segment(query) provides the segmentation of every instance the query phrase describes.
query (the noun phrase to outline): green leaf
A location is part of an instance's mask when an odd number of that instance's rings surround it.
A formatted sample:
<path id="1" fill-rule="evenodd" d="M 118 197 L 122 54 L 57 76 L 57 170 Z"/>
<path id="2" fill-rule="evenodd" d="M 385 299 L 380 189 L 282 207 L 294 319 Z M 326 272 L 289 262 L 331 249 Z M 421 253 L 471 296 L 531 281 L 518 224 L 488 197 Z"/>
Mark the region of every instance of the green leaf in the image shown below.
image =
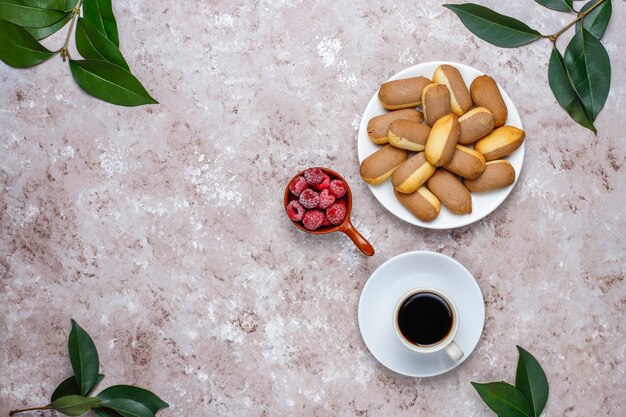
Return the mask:
<path id="1" fill-rule="evenodd" d="M 523 392 L 517 388 L 505 382 L 495 382 L 483 384 L 472 382 L 472 384 L 482 399 L 490 409 L 494 411 L 500 417 L 533 417 L 532 411 L 528 402 Z"/>
<path id="2" fill-rule="evenodd" d="M 603 45 L 583 27 L 573 36 L 564 53 L 564 61 L 568 74 L 577 93 L 594 122 L 607 98 L 610 88 L 611 68 L 609 56 Z"/>
<path id="3" fill-rule="evenodd" d="M 61 11 L 68 12 L 72 10 L 77 4 L 77 0 L 22 0 L 21 2 L 26 5 L 45 9 Z"/>
<path id="4" fill-rule="evenodd" d="M 160 410 L 169 406 L 169 405 L 152 392 L 135 386 L 125 385 L 115 385 L 105 389 L 96 396 L 102 400 L 117 399 L 130 399 L 138 402 L 144 405 L 155 414 Z"/>
<path id="5" fill-rule="evenodd" d="M 87 59 L 104 60 L 121 67 L 129 71 L 128 65 L 117 46 L 111 42 L 108 38 L 99 32 L 90 21 L 80 18 L 78 21 L 75 36 L 77 49 L 82 56 Z"/>
<path id="6" fill-rule="evenodd" d="M 50 408 L 60 412 L 68 416 L 81 416 L 100 404 L 100 399 L 93 397 L 86 397 L 78 395 L 69 395 L 59 398 L 51 403 Z"/>
<path id="7" fill-rule="evenodd" d="M 100 406 L 106 408 L 112 409 L 124 417 L 154 417 L 154 413 L 148 408 L 144 405 L 139 402 L 133 400 L 127 399 L 108 399 L 100 402 Z"/>
<path id="8" fill-rule="evenodd" d="M 54 391 L 51 396 L 51 400 L 52 402 L 64 396 L 71 395 L 79 395 L 80 391 L 76 380 L 73 375 L 72 375 L 60 383 Z"/>
<path id="9" fill-rule="evenodd" d="M 0 0 L 0 18 L 21 26 L 39 28 L 49 26 L 57 22 L 64 17 L 65 13 L 59 11 L 25 5 L 22 1 L 8 0 Z"/>
<path id="10" fill-rule="evenodd" d="M 94 408 L 92 411 L 100 417 L 123 417 L 122 415 L 111 409 L 103 408 Z"/>
<path id="11" fill-rule="evenodd" d="M 534 356 L 519 346 L 517 346 L 519 353 L 519 357 L 516 375 L 516 386 L 524 393 L 530 404 L 536 417 L 540 415 L 546 405 L 549 393 L 548 381 L 542 368 Z"/>
<path id="12" fill-rule="evenodd" d="M 612 14 L 612 5 L 611 0 L 606 0 L 595 8 L 584 17 L 581 25 L 581 21 L 576 22 L 576 30 L 579 30 L 581 26 L 584 26 L 592 35 L 598 39 L 601 39 L 607 27 Z M 591 0 L 582 7 L 580 11 L 582 13 L 589 9 L 599 1 L 597 0 Z"/>
<path id="13" fill-rule="evenodd" d="M 573 0 L 534 0 L 543 6 L 553 10 L 566 12 L 570 12 L 574 11 L 573 6 Z"/>
<path id="14" fill-rule="evenodd" d="M 96 347 L 91 337 L 72 319 L 72 329 L 69 336 L 68 343 L 69 354 L 72 367 L 81 395 L 87 395 L 98 381 L 99 371 L 99 359 Z"/>
<path id="15" fill-rule="evenodd" d="M 460 19 L 463 24 L 473 33 L 480 38 L 494 45 L 507 48 L 515 47 L 527 44 L 536 40 L 542 36 L 539 32 L 531 28 L 519 20 L 500 14 L 488 8 L 475 4 L 468 3 L 456 5 L 444 4 L 445 7 L 453 11 Z"/>
<path id="16" fill-rule="evenodd" d="M 80 390 L 74 376 L 70 376 L 59 384 L 51 396 L 51 401 L 54 401 L 59 398 L 64 396 L 71 395 L 80 395 Z M 103 374 L 99 374 L 96 383 L 92 389 L 96 387 L 105 377 Z"/>
<path id="17" fill-rule="evenodd" d="M 51 25 L 46 27 L 38 28 L 24 27 L 35 39 L 40 40 L 45 38 L 55 33 L 65 26 L 71 19 L 73 15 L 72 13 L 67 13 L 63 18 Z"/>
<path id="18" fill-rule="evenodd" d="M 563 58 L 558 50 L 554 48 L 550 57 L 548 74 L 549 84 L 552 91 L 555 97 L 563 109 L 565 109 L 573 120 L 596 133 L 597 132 L 592 119 L 576 92 L 568 75 Z"/>
<path id="19" fill-rule="evenodd" d="M 107 37 L 114 44 L 119 48 L 119 39 L 116 20 L 113 13 L 111 0 L 85 0 L 83 4 L 83 13 L 85 18 L 94 24 L 95 28 Z"/>
<path id="20" fill-rule="evenodd" d="M 42 45 L 25 29 L 13 23 L 0 19 L 0 60 L 13 67 L 20 68 L 25 68 L 37 65 L 51 58 L 56 53 L 49 50 Z"/>
<path id="21" fill-rule="evenodd" d="M 154 104 L 158 102 L 152 98 L 137 79 L 129 72 L 115 65 L 105 61 L 93 60 L 70 60 L 70 67 L 73 77 L 81 88 L 95 97 L 113 104 L 125 106 L 136 106 L 148 104 Z"/>

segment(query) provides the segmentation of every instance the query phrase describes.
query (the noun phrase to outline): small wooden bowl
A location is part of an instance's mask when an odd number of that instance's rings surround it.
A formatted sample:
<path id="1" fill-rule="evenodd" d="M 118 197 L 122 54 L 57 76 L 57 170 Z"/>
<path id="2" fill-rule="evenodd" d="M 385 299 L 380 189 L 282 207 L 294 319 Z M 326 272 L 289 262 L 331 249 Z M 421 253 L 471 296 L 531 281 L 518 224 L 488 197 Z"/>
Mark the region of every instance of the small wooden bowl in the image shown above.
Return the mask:
<path id="1" fill-rule="evenodd" d="M 375 251 L 371 244 L 364 238 L 352 224 L 350 220 L 350 215 L 352 207 L 352 195 L 351 190 L 346 180 L 340 175 L 334 171 L 327 168 L 320 169 L 332 179 L 338 179 L 343 181 L 346 186 L 347 191 L 345 196 L 346 202 L 346 215 L 344 219 L 339 225 L 323 226 L 316 230 L 309 230 L 304 227 L 302 223 L 291 221 L 296 227 L 303 231 L 311 234 L 320 235 L 331 233 L 339 231 L 347 235 L 362 252 L 369 256 L 373 256 Z M 298 177 L 304 175 L 304 170 L 297 174 L 289 181 L 284 193 L 284 205 L 285 209 L 292 199 L 292 195 L 289 190 L 289 184 Z"/>

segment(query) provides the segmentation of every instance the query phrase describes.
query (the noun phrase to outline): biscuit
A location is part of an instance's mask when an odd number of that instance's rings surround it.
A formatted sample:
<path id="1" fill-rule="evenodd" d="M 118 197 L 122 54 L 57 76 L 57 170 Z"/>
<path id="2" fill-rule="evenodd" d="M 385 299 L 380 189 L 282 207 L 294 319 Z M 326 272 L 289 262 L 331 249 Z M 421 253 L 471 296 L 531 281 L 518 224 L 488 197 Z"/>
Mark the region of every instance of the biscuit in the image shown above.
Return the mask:
<path id="1" fill-rule="evenodd" d="M 490 161 L 503 158 L 518 149 L 525 137 L 525 133 L 524 131 L 513 126 L 508 126 L 508 125 L 496 129 L 486 136 L 475 143 L 475 150 L 483 154 L 486 161 Z"/>
<path id="2" fill-rule="evenodd" d="M 390 177 L 401 164 L 407 160 L 408 156 L 408 152 L 402 149 L 396 148 L 390 145 L 386 145 L 362 161 L 360 169 L 360 174 L 364 181 L 370 184 L 375 185 L 380 184 Z"/>
<path id="3" fill-rule="evenodd" d="M 399 167 L 393 174 L 392 179 L 392 183 L 395 189 L 399 192 L 407 194 L 413 193 L 425 183 L 435 171 L 436 168 L 427 162 L 423 151 L 410 158 Z"/>
<path id="4" fill-rule="evenodd" d="M 415 107 L 421 104 L 422 96 L 422 91 L 424 87 L 432 82 L 423 76 L 415 77 L 389 81 L 385 83 L 380 87 L 378 95 L 380 101 L 384 108 L 388 110 L 394 110 L 406 108 Z"/>
<path id="5" fill-rule="evenodd" d="M 399 202 L 420 220 L 427 222 L 433 221 L 439 214 L 440 210 L 440 202 L 426 187 L 422 186 L 415 192 L 411 194 L 404 194 L 394 190 L 395 195 Z"/>
<path id="6" fill-rule="evenodd" d="M 436 121 L 432 128 L 425 146 L 425 156 L 430 163 L 435 166 L 444 166 L 452 159 L 459 136 L 460 132 L 460 128 L 457 117 L 452 112 Z"/>
<path id="7" fill-rule="evenodd" d="M 491 77 L 484 75 L 474 79 L 470 86 L 470 93 L 474 104 L 478 107 L 484 107 L 490 111 L 494 117 L 494 126 L 497 127 L 503 126 L 506 122 L 508 115 L 508 111 L 496 82 Z"/>
<path id="8" fill-rule="evenodd" d="M 472 106 L 472 100 L 468 89 L 458 69 L 452 66 L 443 64 L 439 66 L 435 71 L 433 78 L 433 82 L 445 85 L 448 89 L 450 93 L 451 111 L 458 116 L 460 116 L 467 112 Z"/>
<path id="9" fill-rule="evenodd" d="M 422 94 L 422 109 L 424 114 L 424 118 L 427 124 L 432 127 L 438 119 L 450 113 L 451 113 L 450 92 L 446 86 L 442 84 L 433 83 L 424 87 Z"/>
<path id="10" fill-rule="evenodd" d="M 404 109 L 386 113 L 376 116 L 369 120 L 367 128 L 369 137 L 375 144 L 384 144 L 388 143 L 388 130 L 390 125 L 396 120 L 403 119 L 421 122 L 423 118 L 423 114 L 415 109 Z"/>
<path id="11" fill-rule="evenodd" d="M 459 144 L 468 145 L 480 139 L 490 133 L 494 128 L 494 119 L 492 114 L 485 107 L 476 107 L 459 118 L 460 129 Z"/>
<path id="12" fill-rule="evenodd" d="M 469 214 L 472 210 L 472 201 L 470 192 L 465 187 L 457 178 L 455 175 L 443 169 L 438 169 L 436 173 L 430 177 L 427 183 L 427 188 L 439 199 L 442 204 L 452 212 L 456 214 Z"/>
<path id="13" fill-rule="evenodd" d="M 388 139 L 390 144 L 396 147 L 412 151 L 419 152 L 423 151 L 431 129 L 430 127 L 419 122 L 407 120 L 396 120 L 390 125 L 388 133 Z"/>
<path id="14" fill-rule="evenodd" d="M 484 156 L 480 153 L 464 146 L 457 145 L 452 158 L 449 163 L 445 165 L 445 169 L 462 177 L 468 179 L 474 179 L 479 177 L 484 172 L 486 163 Z"/>
<path id="15" fill-rule="evenodd" d="M 470 192 L 484 192 L 502 188 L 509 186 L 514 183 L 516 175 L 514 167 L 507 160 L 495 160 L 486 163 L 485 171 L 478 178 L 470 180 L 467 179 L 462 182 Z"/>

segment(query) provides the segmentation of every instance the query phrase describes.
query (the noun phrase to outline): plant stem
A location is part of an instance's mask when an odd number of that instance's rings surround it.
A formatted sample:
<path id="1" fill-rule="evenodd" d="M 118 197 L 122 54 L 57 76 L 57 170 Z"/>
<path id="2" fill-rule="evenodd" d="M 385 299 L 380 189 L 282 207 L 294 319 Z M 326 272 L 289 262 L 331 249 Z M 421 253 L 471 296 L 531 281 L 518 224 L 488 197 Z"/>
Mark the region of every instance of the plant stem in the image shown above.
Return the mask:
<path id="1" fill-rule="evenodd" d="M 60 54 L 64 62 L 66 61 L 66 58 L 71 58 L 68 47 L 71 35 L 73 33 L 73 29 L 76 21 L 80 13 L 80 9 L 82 4 L 82 0 L 78 0 L 77 4 L 73 10 L 73 15 L 67 35 L 63 46 L 60 50 Z"/>
<path id="2" fill-rule="evenodd" d="M 50 409 L 50 405 L 46 405 L 46 406 L 39 407 L 35 407 L 22 409 L 14 410 L 9 412 L 9 416 L 13 416 L 15 414 L 25 412 L 27 411 L 44 410 Z"/>
<path id="3" fill-rule="evenodd" d="M 554 43 L 556 43 L 557 38 L 564 32 L 577 22 L 582 19 L 588 14 L 606 0 L 600 0 L 597 2 L 587 10 L 585 12 L 579 13 L 575 19 L 560 30 L 552 35 L 546 36 L 548 38 Z"/>

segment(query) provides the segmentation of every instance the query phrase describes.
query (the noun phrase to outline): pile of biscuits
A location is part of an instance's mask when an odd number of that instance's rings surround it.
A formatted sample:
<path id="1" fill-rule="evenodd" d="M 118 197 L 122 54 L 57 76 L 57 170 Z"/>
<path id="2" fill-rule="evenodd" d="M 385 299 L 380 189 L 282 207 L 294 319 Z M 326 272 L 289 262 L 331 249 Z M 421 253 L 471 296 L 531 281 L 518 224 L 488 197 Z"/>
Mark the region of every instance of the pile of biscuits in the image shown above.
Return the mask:
<path id="1" fill-rule="evenodd" d="M 475 78 L 468 89 L 458 69 L 449 65 L 440 65 L 433 74 L 433 81 L 421 76 L 385 82 L 381 87 L 378 96 L 384 108 L 391 111 L 372 118 L 368 124 L 368 136 L 375 143 L 384 146 L 362 161 L 360 172 L 362 178 L 369 184 L 378 185 L 391 178 L 396 198 L 421 221 L 432 221 L 439 215 L 441 203 L 454 214 L 468 214 L 472 212 L 472 200 L 470 192 L 485 192 L 509 186 L 514 182 L 516 174 L 513 166 L 504 158 L 518 149 L 525 137 L 525 131 L 505 124 L 509 113 L 495 81 L 486 75 Z M 421 106 L 421 112 L 415 107 Z"/>

